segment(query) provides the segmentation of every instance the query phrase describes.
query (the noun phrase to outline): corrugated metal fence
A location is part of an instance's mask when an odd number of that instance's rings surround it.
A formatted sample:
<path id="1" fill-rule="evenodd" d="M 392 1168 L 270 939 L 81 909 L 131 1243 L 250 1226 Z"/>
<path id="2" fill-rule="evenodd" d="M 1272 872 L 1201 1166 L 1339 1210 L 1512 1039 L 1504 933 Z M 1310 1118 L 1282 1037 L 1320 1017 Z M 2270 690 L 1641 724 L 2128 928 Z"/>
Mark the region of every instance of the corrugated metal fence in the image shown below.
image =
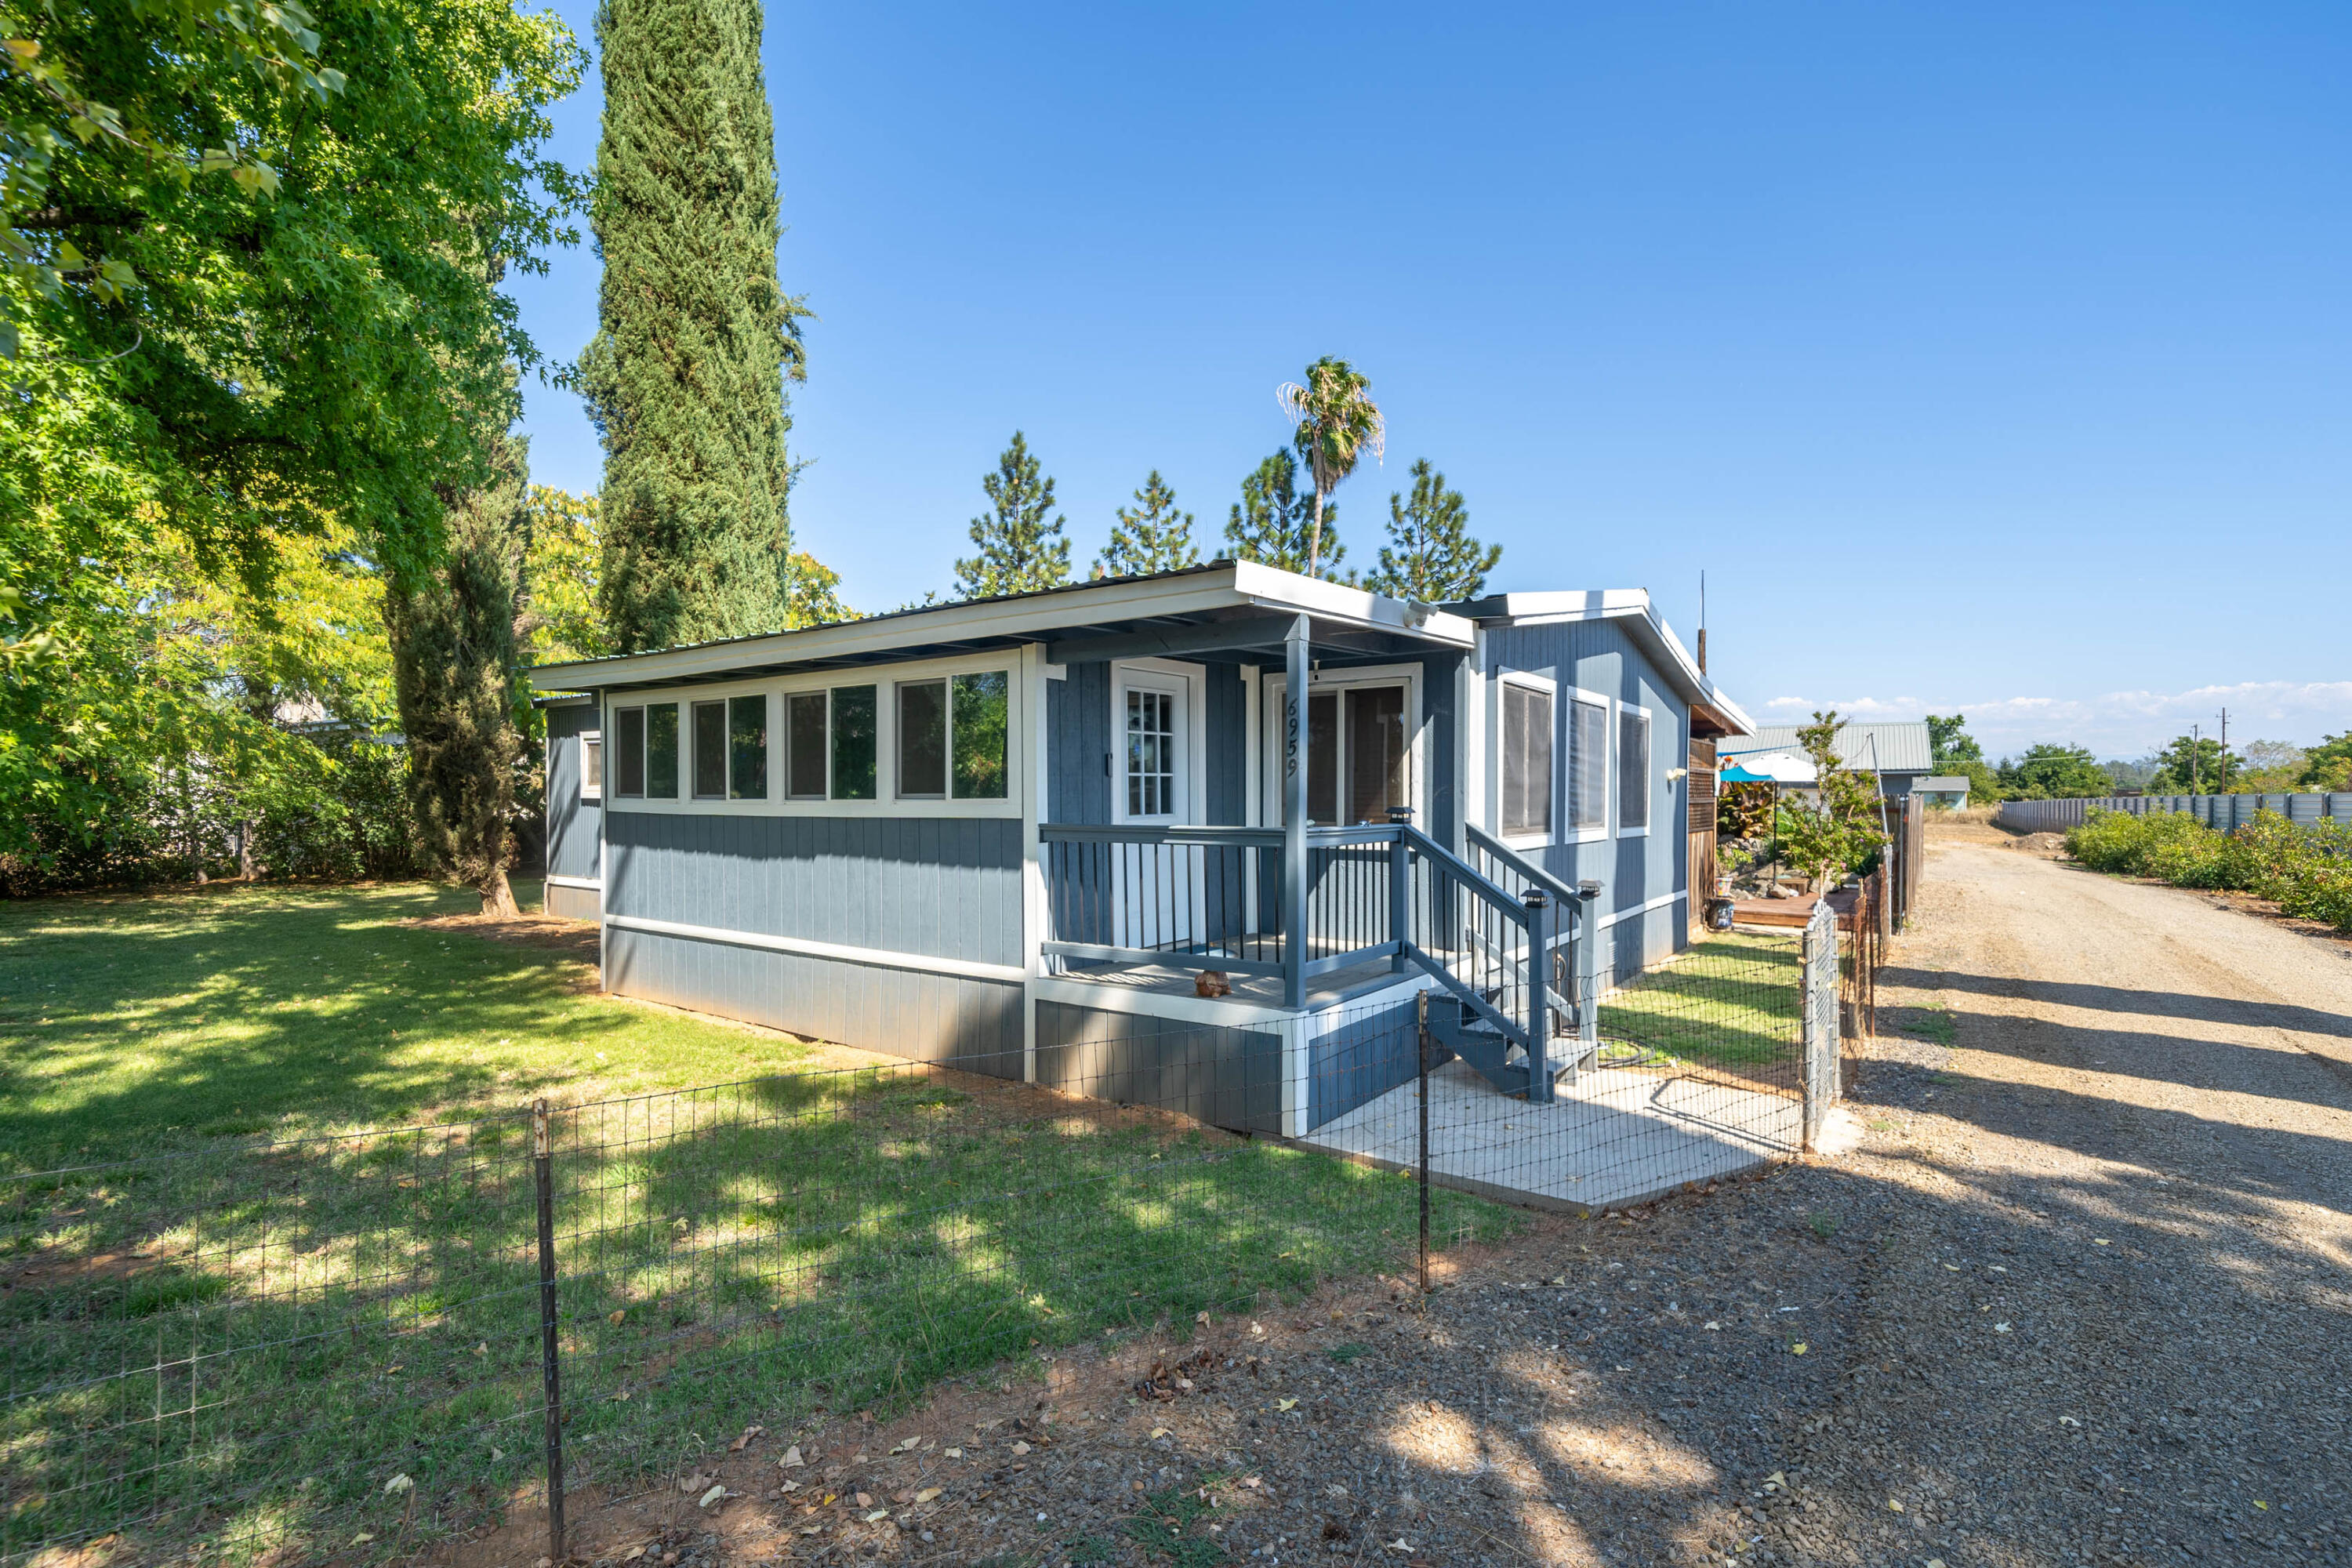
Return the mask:
<path id="1" fill-rule="evenodd" d="M 2187 813 L 2208 826 L 2227 832 L 2252 822 L 2259 810 L 2270 810 L 2302 825 L 2332 817 L 2352 819 L 2352 792 L 2327 793 L 2210 795 L 2156 795 L 2002 803 L 1994 818 L 2000 826 L 2026 832 L 2062 831 L 2081 824 L 2093 808 L 2137 815 L 2172 812 Z"/>

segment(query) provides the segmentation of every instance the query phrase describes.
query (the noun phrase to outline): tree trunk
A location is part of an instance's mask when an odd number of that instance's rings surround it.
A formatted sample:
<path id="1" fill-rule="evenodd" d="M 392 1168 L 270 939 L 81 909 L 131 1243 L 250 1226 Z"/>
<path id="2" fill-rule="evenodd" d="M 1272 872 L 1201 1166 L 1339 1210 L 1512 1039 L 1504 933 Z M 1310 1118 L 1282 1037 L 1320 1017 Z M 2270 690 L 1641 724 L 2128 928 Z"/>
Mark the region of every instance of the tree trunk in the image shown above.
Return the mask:
<path id="1" fill-rule="evenodd" d="M 478 885 L 482 914 L 511 918 L 520 914 L 503 864 L 491 866 L 488 875 Z"/>
<path id="2" fill-rule="evenodd" d="M 1309 548 L 1307 552 L 1306 575 L 1315 576 L 1319 557 L 1319 539 L 1324 506 L 1324 492 L 1319 483 L 1316 489 L 1310 532 Z"/>

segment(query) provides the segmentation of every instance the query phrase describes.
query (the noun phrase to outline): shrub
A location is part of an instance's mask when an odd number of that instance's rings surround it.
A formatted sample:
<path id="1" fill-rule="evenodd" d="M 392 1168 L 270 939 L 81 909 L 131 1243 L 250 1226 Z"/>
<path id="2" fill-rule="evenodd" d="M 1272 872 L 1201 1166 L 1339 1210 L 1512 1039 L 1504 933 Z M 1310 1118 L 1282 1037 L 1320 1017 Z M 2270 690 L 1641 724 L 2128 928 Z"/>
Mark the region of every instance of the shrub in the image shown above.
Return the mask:
<path id="1" fill-rule="evenodd" d="M 2352 823 L 2337 820 L 2299 826 L 2276 812 L 2263 810 L 2249 824 L 2231 834 L 2219 833 L 2183 813 L 2157 813 L 2142 816 L 2096 810 L 2067 835 L 2068 852 L 2082 864 L 2102 872 L 2146 876 L 2184 887 L 2249 891 L 2274 900 L 2289 914 L 2325 921 L 2338 930 L 2352 933 Z"/>

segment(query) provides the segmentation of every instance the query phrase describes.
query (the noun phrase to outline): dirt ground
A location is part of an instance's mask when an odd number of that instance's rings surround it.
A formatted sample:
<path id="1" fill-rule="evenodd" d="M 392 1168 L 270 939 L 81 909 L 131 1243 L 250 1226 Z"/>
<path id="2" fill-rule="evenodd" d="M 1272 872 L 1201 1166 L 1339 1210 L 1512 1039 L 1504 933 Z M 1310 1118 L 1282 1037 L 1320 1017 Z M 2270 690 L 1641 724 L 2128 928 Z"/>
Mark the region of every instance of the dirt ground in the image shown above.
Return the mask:
<path id="1" fill-rule="evenodd" d="M 1893 1023 L 1850 1090 L 1865 1131 L 1860 1151 L 1593 1220 L 1540 1216 L 1504 1248 L 1447 1257 L 1425 1301 L 1408 1279 L 1375 1279 L 1297 1305 L 1056 1356 L 943 1391 L 905 1417 L 748 1434 L 739 1451 L 701 1456 L 656 1495 L 573 1500 L 573 1551 L 586 1562 L 693 1568 L 752 1562 L 977 1563 L 1822 1564 L 1831 1566 L 2352 1563 L 2352 949 L 2185 892 L 2100 878 L 1979 828 L 1937 834 L 1912 932 L 1895 942 L 1881 1016 Z M 530 1567 L 543 1550 L 542 1521 L 521 1515 L 453 1561 Z"/>

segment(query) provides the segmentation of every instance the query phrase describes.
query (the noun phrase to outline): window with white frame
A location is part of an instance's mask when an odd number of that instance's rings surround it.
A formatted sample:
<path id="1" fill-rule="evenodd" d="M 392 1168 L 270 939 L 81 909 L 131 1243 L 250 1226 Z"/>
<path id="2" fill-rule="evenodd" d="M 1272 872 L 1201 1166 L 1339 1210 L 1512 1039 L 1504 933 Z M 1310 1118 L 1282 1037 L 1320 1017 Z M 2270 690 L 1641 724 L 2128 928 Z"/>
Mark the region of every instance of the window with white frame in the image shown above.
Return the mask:
<path id="1" fill-rule="evenodd" d="M 1125 726 L 1127 813 L 1131 817 L 1166 816 L 1177 811 L 1177 700 L 1173 692 L 1133 686 L 1125 693 Z"/>
<path id="2" fill-rule="evenodd" d="M 1548 837 L 1552 830 L 1554 692 L 1524 681 L 1506 680 L 1501 689 L 1501 831 L 1506 837 Z"/>
<path id="3" fill-rule="evenodd" d="M 1010 679 L 1006 671 L 987 671 L 900 684 L 898 688 L 898 795 L 902 798 L 1004 799 L 1008 795 Z"/>
<path id="4" fill-rule="evenodd" d="M 645 710 L 640 706 L 618 708 L 614 714 L 616 742 L 616 793 L 623 798 L 642 798 L 645 794 Z"/>
<path id="5" fill-rule="evenodd" d="M 601 800 L 603 783 L 603 752 L 601 732 L 588 731 L 581 734 L 580 795 L 583 800 Z"/>
<path id="6" fill-rule="evenodd" d="M 1571 832 L 1580 837 L 1605 835 L 1608 824 L 1608 784 L 1609 710 L 1606 702 L 1580 694 L 1571 700 L 1569 731 L 1569 815 Z"/>
<path id="7" fill-rule="evenodd" d="M 1647 833 L 1650 824 L 1651 787 L 1651 717 L 1646 710 L 1628 705 L 1620 708 L 1618 744 L 1618 788 L 1620 832 L 1629 834 Z"/>
<path id="8" fill-rule="evenodd" d="M 822 800 L 827 797 L 828 770 L 827 766 L 828 693 L 818 691 L 791 693 L 785 698 L 787 763 L 787 797 L 796 800 Z"/>

